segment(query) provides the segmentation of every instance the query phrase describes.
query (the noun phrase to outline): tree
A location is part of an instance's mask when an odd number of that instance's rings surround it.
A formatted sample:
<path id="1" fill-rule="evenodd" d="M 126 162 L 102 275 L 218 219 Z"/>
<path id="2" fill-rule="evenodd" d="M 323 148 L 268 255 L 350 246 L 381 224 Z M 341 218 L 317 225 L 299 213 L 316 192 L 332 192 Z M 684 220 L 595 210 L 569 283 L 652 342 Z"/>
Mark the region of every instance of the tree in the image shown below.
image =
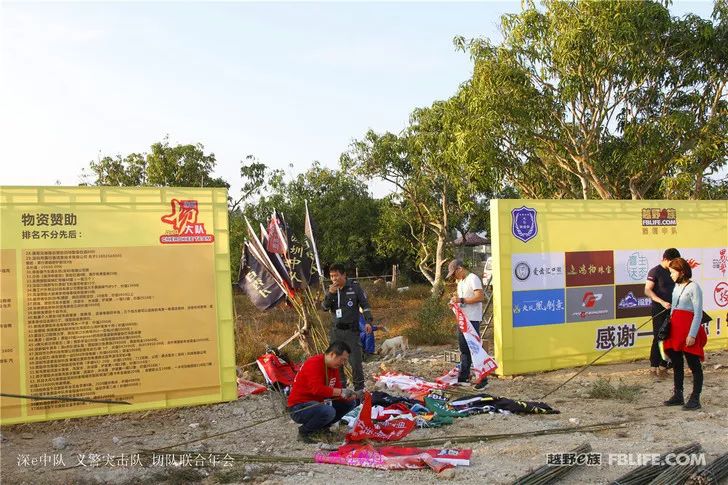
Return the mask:
<path id="1" fill-rule="evenodd" d="M 431 107 L 414 110 L 409 125 L 400 135 L 389 133 L 380 135 L 371 130 L 360 140 L 354 142 L 349 151 L 343 154 L 340 161 L 343 170 L 350 170 L 368 179 L 378 178 L 393 184 L 396 190 L 389 202 L 388 211 L 396 211 L 408 229 L 408 237 L 416 249 L 418 269 L 433 287 L 434 293 L 438 294 L 443 278 L 443 266 L 447 261 L 447 247 L 452 229 L 468 222 L 478 211 L 477 197 L 493 187 L 487 174 L 479 173 L 467 164 L 467 154 L 461 148 L 462 130 L 461 121 L 465 108 L 457 97 L 449 100 L 435 102 Z"/>
<path id="2" fill-rule="evenodd" d="M 381 203 L 372 198 L 365 184 L 346 172 L 323 167 L 315 161 L 308 170 L 288 180 L 284 171 L 267 169 L 264 164 L 254 169 L 244 165 L 243 173 L 245 182 L 259 198 L 253 202 L 241 204 L 240 217 L 247 216 L 250 220 L 265 224 L 274 208 L 283 214 L 292 232 L 300 236 L 304 231 L 305 205 L 307 200 L 310 214 L 316 225 L 317 244 L 322 264 L 340 262 L 359 268 L 361 274 L 379 274 L 386 269 L 391 260 L 376 254 L 372 236 L 377 230 Z M 231 233 L 231 240 L 235 240 L 236 235 Z"/>
<path id="3" fill-rule="evenodd" d="M 155 143 L 151 146 L 151 153 L 133 153 L 124 157 L 117 155 L 116 157 L 106 156 L 95 162 L 91 162 L 89 166 L 92 175 L 82 174 L 87 185 L 118 186 L 163 186 L 186 187 L 230 187 L 222 178 L 216 178 L 211 175 L 216 164 L 214 153 L 205 154 L 203 144 L 170 146 L 167 137 L 163 141 Z"/>
<path id="4" fill-rule="evenodd" d="M 530 1 L 522 13 L 502 17 L 503 44 L 496 46 L 486 39 L 456 39 L 457 46 L 469 50 L 475 62 L 474 74 L 458 93 L 468 108 L 465 142 L 471 152 L 480 153 L 478 167 L 499 174 L 527 197 L 632 198 L 659 197 L 664 189 L 663 180 L 678 173 L 688 173 L 695 183 L 694 198 L 702 194 L 704 177 L 725 166 L 728 155 L 727 40 L 724 16 L 718 24 L 692 15 L 672 19 L 667 8 L 656 2 L 611 1 L 591 2 L 546 0 L 540 10 Z"/>
<path id="5" fill-rule="evenodd" d="M 82 177 L 84 181 L 83 185 L 118 186 L 139 186 L 146 185 L 146 160 L 144 155 L 136 153 L 132 153 L 124 157 L 117 155 L 116 157 L 106 156 L 100 159 L 96 162 L 91 162 L 89 168 L 95 179 L 89 182 L 90 175 L 83 172 Z"/>

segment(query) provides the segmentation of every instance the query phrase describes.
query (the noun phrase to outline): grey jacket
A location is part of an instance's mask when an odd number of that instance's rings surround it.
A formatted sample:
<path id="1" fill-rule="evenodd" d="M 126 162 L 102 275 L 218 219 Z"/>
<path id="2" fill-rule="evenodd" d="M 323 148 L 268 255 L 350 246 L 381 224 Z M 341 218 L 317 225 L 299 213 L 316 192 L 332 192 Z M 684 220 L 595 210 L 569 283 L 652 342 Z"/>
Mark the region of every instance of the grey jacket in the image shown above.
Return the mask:
<path id="1" fill-rule="evenodd" d="M 361 308 L 366 322 L 371 323 L 373 319 L 366 294 L 356 280 L 347 279 L 343 287 L 333 294 L 327 291 L 322 304 L 323 310 L 332 312 L 332 323 L 336 328 L 343 329 L 359 330 L 359 308 Z M 341 317 L 337 319 L 337 309 L 341 309 Z"/>

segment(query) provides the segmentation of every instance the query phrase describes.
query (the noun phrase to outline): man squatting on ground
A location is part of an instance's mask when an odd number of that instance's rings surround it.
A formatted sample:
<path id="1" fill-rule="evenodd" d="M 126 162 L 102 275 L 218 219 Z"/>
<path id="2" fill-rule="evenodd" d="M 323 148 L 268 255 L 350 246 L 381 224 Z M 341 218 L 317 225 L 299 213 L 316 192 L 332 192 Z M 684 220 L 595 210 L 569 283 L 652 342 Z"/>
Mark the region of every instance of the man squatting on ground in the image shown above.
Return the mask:
<path id="1" fill-rule="evenodd" d="M 321 431 L 325 431 L 355 407 L 357 394 L 350 389 L 343 388 L 338 370 L 349 357 L 351 349 L 345 342 L 335 341 L 329 345 L 324 354 L 319 354 L 311 357 L 305 361 L 295 378 L 288 399 L 288 409 L 294 422 L 299 423 L 298 440 L 308 443 L 316 442 L 312 434 Z"/>
<path id="2" fill-rule="evenodd" d="M 341 341 L 347 343 L 350 349 L 349 361 L 352 368 L 354 389 L 358 391 L 364 389 L 364 375 L 362 363 L 363 354 L 359 331 L 359 321 L 360 309 L 366 321 L 365 330 L 368 334 L 372 329 L 371 324 L 373 319 L 368 300 L 366 294 L 357 282 L 346 277 L 344 266 L 338 263 L 330 265 L 329 274 L 332 282 L 322 304 L 323 310 L 332 312 L 332 325 L 330 331 L 330 342 Z M 342 381 L 345 387 L 346 382 L 342 366 L 340 372 Z"/>

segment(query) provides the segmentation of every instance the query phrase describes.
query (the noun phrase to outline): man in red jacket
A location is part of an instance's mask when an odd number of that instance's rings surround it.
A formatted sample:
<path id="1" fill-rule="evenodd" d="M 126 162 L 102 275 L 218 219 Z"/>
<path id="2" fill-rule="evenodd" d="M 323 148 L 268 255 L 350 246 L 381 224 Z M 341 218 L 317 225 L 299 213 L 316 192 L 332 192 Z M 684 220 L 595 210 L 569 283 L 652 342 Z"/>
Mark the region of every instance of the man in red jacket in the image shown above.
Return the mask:
<path id="1" fill-rule="evenodd" d="M 288 409 L 294 422 L 300 424 L 298 440 L 308 443 L 316 442 L 311 436 L 315 432 L 326 429 L 354 408 L 356 404 L 354 400 L 356 393 L 350 389 L 342 388 L 339 369 L 348 359 L 351 349 L 347 343 L 340 341 L 333 341 L 323 354 L 316 355 L 306 360 L 296 376 L 288 400 Z"/>

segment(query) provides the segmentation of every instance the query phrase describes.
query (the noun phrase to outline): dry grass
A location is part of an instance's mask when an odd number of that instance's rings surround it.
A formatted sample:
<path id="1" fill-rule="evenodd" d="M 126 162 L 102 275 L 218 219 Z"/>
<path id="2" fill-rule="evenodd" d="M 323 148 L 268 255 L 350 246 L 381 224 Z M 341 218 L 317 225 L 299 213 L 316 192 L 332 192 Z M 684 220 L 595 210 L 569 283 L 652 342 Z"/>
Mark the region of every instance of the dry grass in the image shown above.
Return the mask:
<path id="1" fill-rule="evenodd" d="M 618 387 L 613 386 L 608 378 L 598 378 L 589 390 L 589 397 L 596 399 L 613 399 L 622 400 L 630 402 L 637 400 L 642 390 L 642 386 L 636 385 L 625 385 L 621 380 Z"/>
<path id="2" fill-rule="evenodd" d="M 236 329 L 236 360 L 238 365 L 244 365 L 252 362 L 265 352 L 267 346 L 277 346 L 289 338 L 295 331 L 298 318 L 296 312 L 282 304 L 275 308 L 264 312 L 257 310 L 250 302 L 246 295 L 237 292 L 234 297 L 237 320 Z M 422 327 L 420 314 L 424 303 L 430 296 L 430 287 L 426 285 L 412 285 L 407 291 L 399 292 L 382 285 L 363 283 L 363 287 L 367 291 L 376 325 L 386 326 L 389 332 L 385 334 L 381 332 L 376 333 L 377 340 L 403 334 L 410 336 L 412 344 L 429 344 L 444 343 L 441 338 L 437 342 L 430 341 L 428 336 L 419 331 Z M 446 315 L 440 324 L 428 327 L 430 336 L 434 333 L 438 335 L 447 335 L 447 339 L 455 343 L 454 322 L 450 315 Z M 303 353 L 297 341 L 293 341 L 285 350 L 288 355 L 296 359 L 303 358 Z M 321 310 L 321 317 L 327 328 L 331 316 Z"/>

